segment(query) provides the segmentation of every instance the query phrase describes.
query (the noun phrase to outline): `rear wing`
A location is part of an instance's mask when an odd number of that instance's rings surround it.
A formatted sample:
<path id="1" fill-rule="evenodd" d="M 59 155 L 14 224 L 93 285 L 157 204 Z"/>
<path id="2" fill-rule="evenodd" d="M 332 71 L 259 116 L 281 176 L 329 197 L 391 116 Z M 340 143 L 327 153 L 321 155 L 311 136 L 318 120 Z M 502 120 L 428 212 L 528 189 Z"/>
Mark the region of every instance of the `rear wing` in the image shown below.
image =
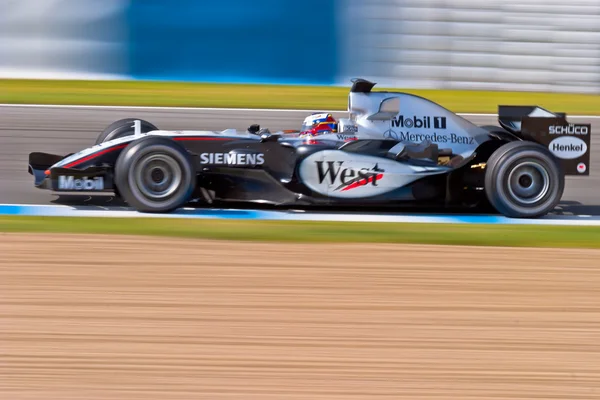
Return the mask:
<path id="1" fill-rule="evenodd" d="M 551 112 L 538 106 L 498 106 L 498 121 L 503 128 L 524 140 L 536 142 L 547 147 L 560 162 L 564 169 L 566 175 L 588 176 L 590 171 L 591 124 L 574 124 L 567 121 L 565 113 L 559 113 Z"/>

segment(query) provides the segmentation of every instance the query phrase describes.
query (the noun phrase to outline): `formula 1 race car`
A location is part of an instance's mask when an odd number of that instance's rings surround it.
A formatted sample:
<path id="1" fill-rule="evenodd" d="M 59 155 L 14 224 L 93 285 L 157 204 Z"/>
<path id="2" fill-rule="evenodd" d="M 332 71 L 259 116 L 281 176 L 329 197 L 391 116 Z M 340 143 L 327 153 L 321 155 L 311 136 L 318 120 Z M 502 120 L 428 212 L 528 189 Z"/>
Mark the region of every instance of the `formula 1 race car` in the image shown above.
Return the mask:
<path id="1" fill-rule="evenodd" d="M 566 175 L 588 175 L 591 125 L 568 124 L 565 113 L 553 113 L 536 106 L 499 106 L 499 126 L 478 126 L 427 99 L 407 93 L 371 91 L 375 84 L 363 79 L 353 79 L 348 102 L 348 118 L 340 119 L 337 131 L 307 138 L 298 133 L 272 132 L 256 124 L 243 131 L 228 129 L 221 131 L 162 131 L 149 122 L 133 118 L 117 121 L 109 126 L 99 135 L 96 144 L 77 153 L 64 156 L 36 152 L 30 154 L 28 172 L 34 176 L 36 187 L 57 192 L 77 192 L 92 195 L 98 192 L 112 192 L 140 212 L 170 212 L 193 201 L 208 206 L 249 203 L 291 207 L 316 206 L 377 206 L 430 205 L 434 207 L 492 205 L 498 213 L 511 217 L 531 218 L 542 216 L 552 211 L 561 199 Z"/>

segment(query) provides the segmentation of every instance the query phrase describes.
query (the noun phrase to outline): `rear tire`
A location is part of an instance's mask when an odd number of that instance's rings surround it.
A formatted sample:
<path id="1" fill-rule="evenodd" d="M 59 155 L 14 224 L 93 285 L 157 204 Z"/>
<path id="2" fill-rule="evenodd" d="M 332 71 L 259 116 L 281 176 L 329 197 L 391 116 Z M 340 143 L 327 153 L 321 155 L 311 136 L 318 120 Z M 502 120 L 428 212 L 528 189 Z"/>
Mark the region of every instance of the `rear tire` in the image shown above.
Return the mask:
<path id="1" fill-rule="evenodd" d="M 565 178 L 561 166 L 547 148 L 536 143 L 521 141 L 515 141 L 506 144 L 498 148 L 488 159 L 485 177 L 485 189 L 488 200 L 496 210 L 507 217 L 518 218 L 534 218 L 542 216 L 553 210 L 561 199 L 564 189 Z"/>
<path id="2" fill-rule="evenodd" d="M 156 126 L 149 122 L 138 118 L 126 118 L 114 122 L 104 129 L 102 133 L 97 138 L 95 144 L 97 145 L 110 140 L 133 135 L 135 132 L 134 121 L 139 120 L 141 124 L 141 132 L 146 133 L 155 130 L 159 130 Z"/>
<path id="3" fill-rule="evenodd" d="M 115 183 L 122 198 L 131 206 L 140 212 L 157 213 L 170 212 L 182 206 L 189 201 L 196 185 L 196 172 L 190 156 L 186 150 L 171 139 L 154 136 L 148 136 L 135 141 L 128 145 L 122 152 L 117 160 L 115 168 Z"/>

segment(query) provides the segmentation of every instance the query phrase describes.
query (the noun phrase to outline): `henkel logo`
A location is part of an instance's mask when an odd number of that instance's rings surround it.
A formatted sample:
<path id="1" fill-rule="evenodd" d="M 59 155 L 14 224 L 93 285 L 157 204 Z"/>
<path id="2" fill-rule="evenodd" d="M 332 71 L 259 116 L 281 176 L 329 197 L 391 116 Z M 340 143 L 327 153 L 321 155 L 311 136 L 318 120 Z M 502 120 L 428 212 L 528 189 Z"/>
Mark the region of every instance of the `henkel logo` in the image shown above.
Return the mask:
<path id="1" fill-rule="evenodd" d="M 104 182 L 102 177 L 97 177 L 90 179 L 87 177 L 82 177 L 81 179 L 77 179 L 73 176 L 58 176 L 58 189 L 63 190 L 88 191 L 98 191 L 104 189 Z"/>
<path id="2" fill-rule="evenodd" d="M 415 116 L 410 117 L 406 117 L 401 115 L 395 117 L 391 121 L 391 127 L 408 128 L 437 129 L 446 129 L 446 117 L 442 117 L 436 116 L 432 117 L 428 116 L 419 117 Z"/>
<path id="3" fill-rule="evenodd" d="M 574 159 L 583 156 L 587 151 L 587 146 L 585 142 L 579 138 L 571 136 L 561 136 L 551 141 L 548 146 L 551 152 L 559 158 L 564 159 Z"/>
<path id="4" fill-rule="evenodd" d="M 385 171 L 376 164 L 371 168 L 367 168 L 355 169 L 351 167 L 344 167 L 344 161 L 316 161 L 319 182 L 320 184 L 327 180 L 332 185 L 336 185 L 334 191 L 346 191 L 367 185 L 377 186 L 378 182 L 383 179 Z"/>

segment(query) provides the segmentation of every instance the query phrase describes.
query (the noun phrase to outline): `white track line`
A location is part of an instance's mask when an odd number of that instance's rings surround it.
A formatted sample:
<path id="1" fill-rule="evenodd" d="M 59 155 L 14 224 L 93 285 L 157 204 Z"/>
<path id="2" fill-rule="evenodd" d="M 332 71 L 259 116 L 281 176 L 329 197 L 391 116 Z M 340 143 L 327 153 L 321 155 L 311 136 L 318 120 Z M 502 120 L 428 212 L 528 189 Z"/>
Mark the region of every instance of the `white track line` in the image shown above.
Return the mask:
<path id="1" fill-rule="evenodd" d="M 195 111 L 240 111 L 263 112 L 315 112 L 334 113 L 347 112 L 344 110 L 327 110 L 317 109 L 313 110 L 293 109 L 266 109 L 244 108 L 221 108 L 199 107 L 170 107 L 148 106 L 116 106 L 94 105 L 58 105 L 36 104 L 0 104 L 0 107 L 25 108 L 55 108 L 78 109 L 109 109 L 132 110 L 146 110 L 150 111 L 157 110 L 172 110 Z"/>
<path id="2" fill-rule="evenodd" d="M 310 110 L 302 109 L 268 109 L 246 108 L 222 108 L 200 107 L 169 107 L 147 106 L 115 106 L 93 105 L 59 105 L 37 104 L 0 104 L 0 107 L 11 108 L 40 108 L 79 109 L 132 110 L 161 111 L 166 111 L 170 110 L 177 111 L 206 111 L 221 112 L 219 111 L 267 112 L 294 113 L 298 112 L 303 113 L 321 112 L 328 113 L 344 113 L 348 111 L 344 110 L 332 110 L 314 109 Z M 489 113 L 457 113 L 457 115 L 466 116 L 491 117 L 497 117 L 499 114 Z M 600 119 L 600 115 L 568 115 L 568 118 Z"/>

